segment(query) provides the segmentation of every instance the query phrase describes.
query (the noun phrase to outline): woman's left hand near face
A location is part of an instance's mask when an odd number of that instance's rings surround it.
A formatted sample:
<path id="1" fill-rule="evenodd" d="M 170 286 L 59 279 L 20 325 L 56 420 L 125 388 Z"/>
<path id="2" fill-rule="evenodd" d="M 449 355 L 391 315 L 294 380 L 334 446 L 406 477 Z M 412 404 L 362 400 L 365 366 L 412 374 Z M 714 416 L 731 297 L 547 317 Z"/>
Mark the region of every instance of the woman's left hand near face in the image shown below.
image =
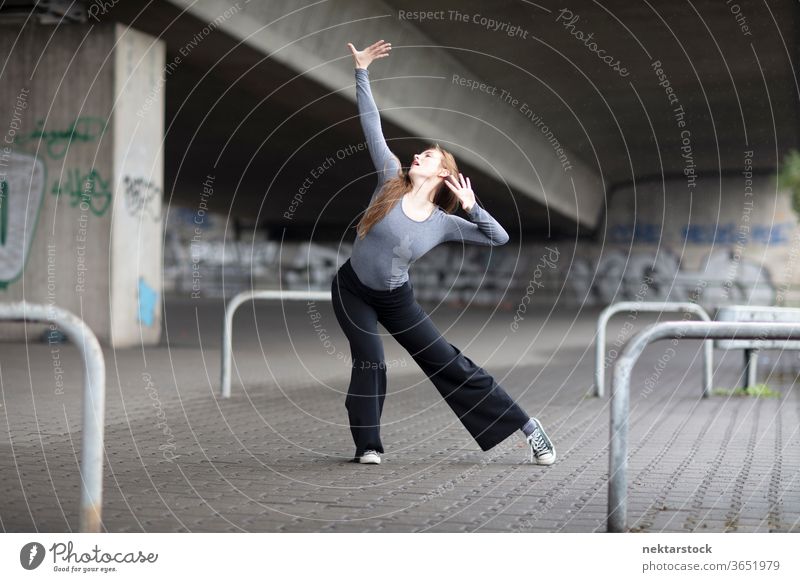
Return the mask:
<path id="1" fill-rule="evenodd" d="M 448 175 L 445 179 L 445 183 L 458 198 L 460 201 L 463 209 L 466 211 L 470 211 L 475 203 L 475 196 L 472 190 L 469 178 L 465 178 L 460 172 L 458 175 L 458 179 L 452 175 Z"/>

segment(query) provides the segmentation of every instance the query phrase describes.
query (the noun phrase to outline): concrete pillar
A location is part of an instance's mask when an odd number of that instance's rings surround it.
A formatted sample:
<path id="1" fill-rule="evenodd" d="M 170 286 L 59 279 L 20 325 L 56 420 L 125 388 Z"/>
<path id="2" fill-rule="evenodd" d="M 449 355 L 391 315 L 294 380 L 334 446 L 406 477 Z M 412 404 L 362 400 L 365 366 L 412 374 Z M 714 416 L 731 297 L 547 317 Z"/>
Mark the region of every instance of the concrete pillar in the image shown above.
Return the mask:
<path id="1" fill-rule="evenodd" d="M 0 302 L 24 300 L 63 307 L 82 317 L 102 342 L 115 347 L 157 343 L 160 337 L 162 288 L 162 228 L 165 43 L 118 24 L 83 24 L 0 26 L 0 50 L 7 58 L 0 82 Z M 33 339 L 47 328 L 28 325 L 26 335 L 21 325 L 0 323 L 0 339 Z"/>

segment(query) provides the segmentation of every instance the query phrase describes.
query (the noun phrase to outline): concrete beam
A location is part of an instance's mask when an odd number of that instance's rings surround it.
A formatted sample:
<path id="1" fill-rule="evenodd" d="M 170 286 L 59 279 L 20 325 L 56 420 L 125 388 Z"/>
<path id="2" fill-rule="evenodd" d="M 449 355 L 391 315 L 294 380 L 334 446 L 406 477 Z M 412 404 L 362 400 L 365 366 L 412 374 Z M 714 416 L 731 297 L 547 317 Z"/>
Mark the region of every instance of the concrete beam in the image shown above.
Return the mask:
<path id="1" fill-rule="evenodd" d="M 383 118 L 426 140 L 434 140 L 453 150 L 458 158 L 478 167 L 486 168 L 500 182 L 505 181 L 515 192 L 528 196 L 585 227 L 595 228 L 603 200 L 602 178 L 565 149 L 564 154 L 569 162 L 568 170 L 558 159 L 557 143 L 519 109 L 501 101 L 498 96 L 471 90 L 453 81 L 454 77 L 483 81 L 452 56 L 450 49 L 441 48 L 409 22 L 397 19 L 394 10 L 380 0 L 368 3 L 346 0 L 301 7 L 289 0 L 278 0 L 265 3 L 225 0 L 169 0 L 172 4 L 205 21 L 332 91 L 338 91 L 355 100 L 352 61 L 345 45 L 349 40 L 358 46 L 382 38 L 392 42 L 394 51 L 390 59 L 377 62 L 370 68 L 374 94 Z M 529 75 L 521 69 L 519 75 Z"/>

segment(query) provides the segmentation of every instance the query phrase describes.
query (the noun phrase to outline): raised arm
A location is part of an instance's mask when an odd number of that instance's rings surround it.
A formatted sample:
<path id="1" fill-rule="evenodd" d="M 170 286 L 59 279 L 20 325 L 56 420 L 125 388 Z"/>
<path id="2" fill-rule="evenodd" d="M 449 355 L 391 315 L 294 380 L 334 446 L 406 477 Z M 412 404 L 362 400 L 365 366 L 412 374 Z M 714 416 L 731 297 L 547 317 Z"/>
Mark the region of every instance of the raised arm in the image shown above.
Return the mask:
<path id="1" fill-rule="evenodd" d="M 358 52 L 351 42 L 347 44 L 353 57 L 355 71 L 357 103 L 362 127 L 373 164 L 378 174 L 378 186 L 382 185 L 386 180 L 398 174 L 401 168 L 400 162 L 387 145 L 382 131 L 379 113 L 372 94 L 369 81 L 368 66 L 374 60 L 388 56 L 392 45 L 381 40 Z"/>
<path id="2" fill-rule="evenodd" d="M 484 209 L 475 202 L 468 213 L 469 221 L 455 215 L 446 215 L 449 222 L 442 242 L 453 241 L 460 241 L 487 246 L 499 246 L 505 244 L 509 241 L 509 235 L 501 225 Z"/>
<path id="3" fill-rule="evenodd" d="M 378 184 L 382 184 L 388 179 L 398 174 L 401 168 L 400 162 L 388 147 L 383 134 L 378 110 L 372 95 L 369 82 L 369 75 L 367 69 L 355 68 L 357 101 L 361 124 L 366 139 L 369 152 L 378 175 Z"/>

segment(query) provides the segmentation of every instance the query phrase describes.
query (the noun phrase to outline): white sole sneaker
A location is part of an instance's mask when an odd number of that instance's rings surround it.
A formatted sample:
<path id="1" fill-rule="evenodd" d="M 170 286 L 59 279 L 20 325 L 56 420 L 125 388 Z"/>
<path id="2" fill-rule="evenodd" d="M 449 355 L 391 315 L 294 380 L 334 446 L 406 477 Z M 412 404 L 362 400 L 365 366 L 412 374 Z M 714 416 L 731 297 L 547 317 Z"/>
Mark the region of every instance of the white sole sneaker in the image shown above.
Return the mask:
<path id="1" fill-rule="evenodd" d="M 531 417 L 536 426 L 533 433 L 527 437 L 527 441 L 531 449 L 531 462 L 540 465 L 552 465 L 556 459 L 556 452 L 552 443 L 538 420 Z"/>
<path id="2" fill-rule="evenodd" d="M 364 464 L 381 464 L 381 458 L 379 454 L 375 451 L 369 450 L 364 453 L 359 459 L 359 463 Z"/>
<path id="3" fill-rule="evenodd" d="M 534 458 L 534 463 L 541 465 L 553 465 L 556 459 L 556 454 L 554 449 L 551 453 L 547 453 L 537 458 Z"/>

